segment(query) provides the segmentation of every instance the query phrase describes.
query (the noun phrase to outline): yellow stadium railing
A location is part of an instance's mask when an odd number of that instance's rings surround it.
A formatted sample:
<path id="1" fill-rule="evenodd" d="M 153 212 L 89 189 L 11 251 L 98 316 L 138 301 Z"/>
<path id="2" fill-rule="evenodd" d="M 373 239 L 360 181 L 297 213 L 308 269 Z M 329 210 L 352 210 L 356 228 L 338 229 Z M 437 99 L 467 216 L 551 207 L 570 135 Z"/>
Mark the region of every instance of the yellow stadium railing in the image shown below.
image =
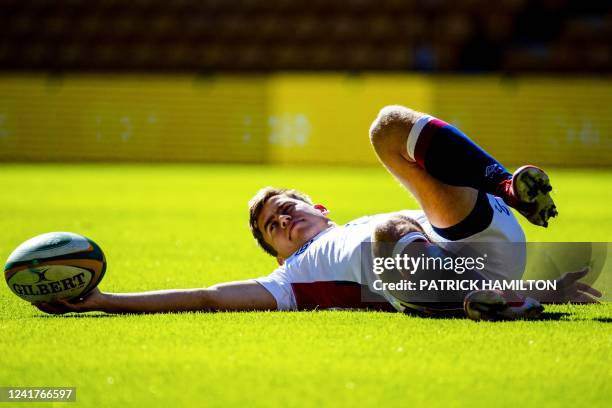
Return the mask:
<path id="1" fill-rule="evenodd" d="M 389 74 L 346 75 L 342 74 L 282 73 L 267 75 L 160 76 L 156 75 L 76 75 L 57 76 L 4 74 L 0 79 L 0 161 L 172 161 L 325 164 L 372 164 L 377 161 L 368 143 L 368 127 L 380 108 L 389 104 L 400 104 L 430 113 L 457 126 L 505 163 L 532 163 L 545 165 L 612 166 L 612 81 L 606 79 L 478 76 L 436 76 Z"/>

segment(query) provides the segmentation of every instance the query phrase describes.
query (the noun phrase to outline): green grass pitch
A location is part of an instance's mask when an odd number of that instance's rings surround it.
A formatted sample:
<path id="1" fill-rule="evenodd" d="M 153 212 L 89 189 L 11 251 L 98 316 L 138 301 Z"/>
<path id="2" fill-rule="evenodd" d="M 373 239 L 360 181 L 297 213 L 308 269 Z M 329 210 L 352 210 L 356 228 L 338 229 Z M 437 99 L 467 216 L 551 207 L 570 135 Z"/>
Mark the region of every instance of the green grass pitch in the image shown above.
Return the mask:
<path id="1" fill-rule="evenodd" d="M 337 406 L 605 406 L 612 398 L 612 305 L 547 307 L 551 320 L 487 323 L 456 319 L 428 319 L 389 313 L 360 312 L 238 313 L 195 313 L 141 316 L 73 315 L 62 317 L 46 316 L 18 298 L 2 283 L 0 291 L 0 386 L 76 386 L 78 401 L 55 406 Z M 363 215 L 417 206 L 381 168 L 158 165 L 56 165 L 0 165 L 0 253 L 4 260 L 16 245 L 30 237 L 48 231 L 74 231 L 93 238 L 106 251 L 109 267 L 100 289 L 108 291 L 134 291 L 207 286 L 218 282 L 256 277 L 269 273 L 276 265 L 254 245 L 247 227 L 246 201 L 263 185 L 289 186 L 304 190 L 331 209 L 331 216 L 340 223 Z M 612 171 L 552 170 L 551 175 L 561 216 L 547 230 L 525 225 L 528 239 L 544 241 L 612 241 Z"/>

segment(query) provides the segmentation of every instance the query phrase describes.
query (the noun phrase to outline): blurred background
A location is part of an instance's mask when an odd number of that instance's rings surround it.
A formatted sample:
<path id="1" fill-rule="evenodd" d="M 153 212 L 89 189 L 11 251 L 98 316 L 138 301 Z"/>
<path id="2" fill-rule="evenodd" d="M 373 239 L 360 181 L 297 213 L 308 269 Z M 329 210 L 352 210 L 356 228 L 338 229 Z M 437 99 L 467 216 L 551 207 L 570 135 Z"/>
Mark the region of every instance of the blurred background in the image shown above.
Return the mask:
<path id="1" fill-rule="evenodd" d="M 612 4 L 598 1 L 554 0 L 351 0 L 335 1 L 313 0 L 0 0 L 0 162 L 97 161 L 347 164 L 376 164 L 367 139 L 368 126 L 382 105 L 401 104 L 430 113 L 456 125 L 506 163 L 596 167 L 612 166 Z"/>

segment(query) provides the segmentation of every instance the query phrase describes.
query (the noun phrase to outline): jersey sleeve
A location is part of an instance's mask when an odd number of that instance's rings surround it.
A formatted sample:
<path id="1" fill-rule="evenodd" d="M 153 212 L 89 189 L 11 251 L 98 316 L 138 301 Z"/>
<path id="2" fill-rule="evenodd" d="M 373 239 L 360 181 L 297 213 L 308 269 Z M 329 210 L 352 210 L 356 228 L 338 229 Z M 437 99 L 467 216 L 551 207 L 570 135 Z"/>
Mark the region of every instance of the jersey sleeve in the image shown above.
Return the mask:
<path id="1" fill-rule="evenodd" d="M 297 304 L 290 281 L 288 278 L 285 267 L 281 266 L 269 275 L 267 276 L 255 279 L 255 281 L 260 284 L 272 294 L 276 301 L 278 310 L 297 310 Z"/>

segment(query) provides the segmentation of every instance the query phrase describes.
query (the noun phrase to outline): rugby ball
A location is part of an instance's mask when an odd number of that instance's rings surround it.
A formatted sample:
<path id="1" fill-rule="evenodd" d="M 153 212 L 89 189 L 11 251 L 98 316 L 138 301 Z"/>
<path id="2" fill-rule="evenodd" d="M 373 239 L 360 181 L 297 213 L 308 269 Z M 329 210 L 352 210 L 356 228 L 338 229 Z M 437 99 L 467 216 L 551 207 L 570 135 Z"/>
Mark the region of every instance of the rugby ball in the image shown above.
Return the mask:
<path id="1" fill-rule="evenodd" d="M 32 238 L 19 245 L 10 255 L 5 266 L 5 279 L 11 291 L 21 298 L 29 302 L 52 302 L 56 300 L 69 300 L 84 295 L 97 286 L 103 277 L 106 269 L 106 260 L 101 248 L 93 241 L 78 234 L 67 232 L 50 232 Z"/>

